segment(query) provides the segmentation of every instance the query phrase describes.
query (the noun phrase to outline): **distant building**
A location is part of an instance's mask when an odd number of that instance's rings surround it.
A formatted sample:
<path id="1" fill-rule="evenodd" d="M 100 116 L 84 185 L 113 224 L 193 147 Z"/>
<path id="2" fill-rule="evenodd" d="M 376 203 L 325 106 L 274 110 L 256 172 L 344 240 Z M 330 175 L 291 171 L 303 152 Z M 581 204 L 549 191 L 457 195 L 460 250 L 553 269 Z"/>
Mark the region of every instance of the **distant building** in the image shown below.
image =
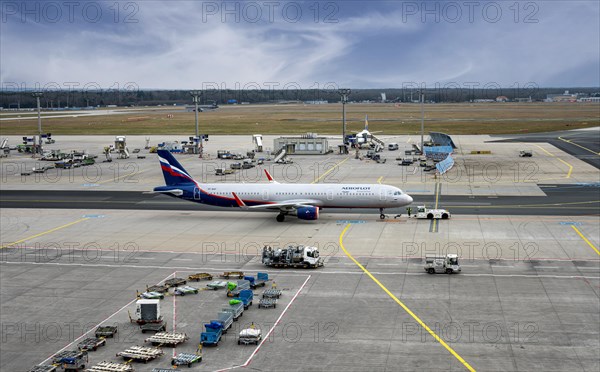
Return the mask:
<path id="1" fill-rule="evenodd" d="M 562 94 L 548 94 L 547 97 L 546 101 L 549 102 L 576 102 L 578 97 L 578 94 L 570 94 L 568 90 L 567 90 Z"/>
<path id="2" fill-rule="evenodd" d="M 600 101 L 600 97 L 584 97 L 579 99 L 578 98 L 578 102 L 590 102 L 599 103 Z"/>
<path id="3" fill-rule="evenodd" d="M 504 96 L 500 96 L 496 97 L 495 101 L 498 102 L 507 102 L 509 101 L 508 97 Z"/>
<path id="4" fill-rule="evenodd" d="M 324 100 L 313 100 L 311 101 L 306 101 L 303 103 L 308 104 L 328 104 L 328 101 Z"/>

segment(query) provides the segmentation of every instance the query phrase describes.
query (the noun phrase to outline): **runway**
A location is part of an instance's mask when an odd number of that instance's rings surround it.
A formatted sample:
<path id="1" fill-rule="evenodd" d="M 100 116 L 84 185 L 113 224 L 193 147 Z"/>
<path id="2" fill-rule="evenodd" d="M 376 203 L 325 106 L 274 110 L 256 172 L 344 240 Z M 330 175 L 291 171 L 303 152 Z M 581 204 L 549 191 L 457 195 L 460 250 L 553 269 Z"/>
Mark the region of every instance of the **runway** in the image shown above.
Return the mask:
<path id="1" fill-rule="evenodd" d="M 495 197 L 485 196 L 439 195 L 439 207 L 448 209 L 452 214 L 526 215 L 571 216 L 594 215 L 600 214 L 600 183 L 589 183 L 587 184 L 553 184 L 539 185 L 546 195 L 538 197 L 524 196 L 499 196 Z M 199 210 L 221 211 L 225 209 L 185 201 L 161 195 L 130 191 L 53 191 L 31 190 L 5 190 L 0 192 L 0 208 L 71 209 L 110 209 L 133 210 L 175 210 L 190 211 Z M 435 202 L 435 195 L 414 195 L 413 211 L 418 205 L 434 206 Z M 387 214 L 407 213 L 405 208 L 386 209 Z M 353 213 L 380 213 L 375 209 L 353 209 Z M 324 213 L 348 213 L 347 209 L 324 209 Z"/>

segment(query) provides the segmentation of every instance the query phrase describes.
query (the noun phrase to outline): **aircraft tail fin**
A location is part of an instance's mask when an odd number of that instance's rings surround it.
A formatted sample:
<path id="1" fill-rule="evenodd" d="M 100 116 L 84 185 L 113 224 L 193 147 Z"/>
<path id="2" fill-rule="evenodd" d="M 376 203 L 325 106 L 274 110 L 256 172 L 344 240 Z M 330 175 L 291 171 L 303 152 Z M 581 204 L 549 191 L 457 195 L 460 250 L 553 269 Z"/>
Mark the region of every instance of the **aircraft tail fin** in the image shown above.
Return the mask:
<path id="1" fill-rule="evenodd" d="M 166 185 L 169 186 L 176 186 L 178 185 L 194 183 L 194 180 L 169 151 L 165 150 L 158 150 L 157 152 L 160 164 L 162 170 Z"/>

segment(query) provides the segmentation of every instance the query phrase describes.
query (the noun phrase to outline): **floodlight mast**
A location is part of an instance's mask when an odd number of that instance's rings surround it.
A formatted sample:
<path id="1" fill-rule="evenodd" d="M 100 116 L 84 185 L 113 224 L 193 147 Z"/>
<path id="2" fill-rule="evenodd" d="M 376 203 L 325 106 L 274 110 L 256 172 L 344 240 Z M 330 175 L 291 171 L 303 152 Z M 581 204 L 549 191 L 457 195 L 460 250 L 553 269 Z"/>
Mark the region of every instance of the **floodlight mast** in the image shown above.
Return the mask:
<path id="1" fill-rule="evenodd" d="M 195 140 L 199 141 L 197 146 L 202 146 L 202 140 L 199 136 L 199 125 L 198 118 L 199 102 L 199 98 L 202 94 L 202 92 L 197 90 L 193 90 L 188 93 L 193 97 L 193 101 L 195 105 Z M 194 152 L 194 153 L 198 153 L 198 148 L 196 145 Z"/>
<path id="2" fill-rule="evenodd" d="M 38 152 L 41 154 L 42 150 L 42 133 L 41 114 L 41 110 L 40 99 L 43 95 L 43 93 L 41 92 L 35 92 L 31 95 L 36 98 L 37 107 L 38 119 L 38 144 L 33 156 L 35 157 L 35 153 Z"/>
<path id="3" fill-rule="evenodd" d="M 420 91 L 421 114 L 421 153 L 424 154 L 424 107 L 424 103 L 425 95 L 424 91 Z"/>
<path id="4" fill-rule="evenodd" d="M 351 89 L 343 88 L 345 89 L 340 89 L 339 88 L 338 93 L 341 97 L 342 107 L 342 115 L 343 113 L 342 122 L 342 139 L 344 145 L 346 142 L 346 113 L 345 106 L 348 101 L 348 97 L 351 93 Z"/>

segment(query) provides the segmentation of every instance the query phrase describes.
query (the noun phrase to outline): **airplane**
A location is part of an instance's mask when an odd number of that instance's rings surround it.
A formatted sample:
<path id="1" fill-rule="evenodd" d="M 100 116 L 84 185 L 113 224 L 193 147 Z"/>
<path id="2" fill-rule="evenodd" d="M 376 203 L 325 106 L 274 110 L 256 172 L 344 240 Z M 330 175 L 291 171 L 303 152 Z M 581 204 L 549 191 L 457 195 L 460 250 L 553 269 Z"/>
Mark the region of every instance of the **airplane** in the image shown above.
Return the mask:
<path id="1" fill-rule="evenodd" d="M 203 184 L 194 180 L 169 151 L 165 150 L 157 150 L 158 155 L 166 186 L 155 187 L 152 193 L 158 193 L 193 202 L 228 208 L 235 208 L 239 210 L 270 210 L 279 212 L 276 218 L 277 222 L 283 222 L 288 215 L 296 216 L 299 220 L 318 220 L 320 210 L 327 208 L 378 208 L 380 212 L 380 218 L 385 220 L 384 209 L 401 207 L 411 204 L 413 200 L 410 196 L 397 187 L 380 184 L 283 184 L 275 181 L 265 168 L 265 172 L 269 183 L 242 184 L 234 183 Z"/>
<path id="2" fill-rule="evenodd" d="M 374 132 L 370 132 L 368 129 L 368 115 L 366 115 L 365 118 L 365 126 L 363 130 L 359 132 L 355 131 L 354 131 L 356 138 L 356 144 L 360 147 L 362 147 L 362 145 L 371 145 L 375 137 L 372 135 L 377 133 L 381 133 L 381 131 Z"/>

